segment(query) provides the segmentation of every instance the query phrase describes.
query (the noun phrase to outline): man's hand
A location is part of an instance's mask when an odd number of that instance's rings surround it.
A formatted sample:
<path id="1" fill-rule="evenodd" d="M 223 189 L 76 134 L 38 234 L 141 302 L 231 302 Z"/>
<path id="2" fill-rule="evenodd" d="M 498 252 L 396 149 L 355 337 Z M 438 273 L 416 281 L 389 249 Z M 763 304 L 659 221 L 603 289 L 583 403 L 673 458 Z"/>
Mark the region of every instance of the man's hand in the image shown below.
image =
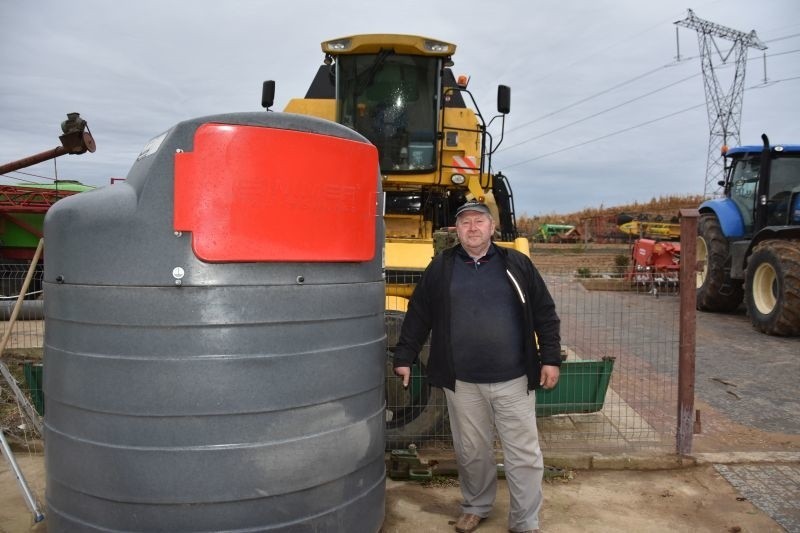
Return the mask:
<path id="1" fill-rule="evenodd" d="M 550 365 L 543 365 L 542 367 L 540 379 L 540 385 L 545 389 L 550 389 L 554 388 L 557 384 L 559 379 L 560 372 L 560 368 L 556 366 Z M 394 370 L 397 372 L 398 368 Z"/>
<path id="2" fill-rule="evenodd" d="M 394 371 L 396 375 L 402 378 L 403 385 L 404 389 L 408 387 L 410 379 L 411 371 L 410 367 L 405 366 L 394 367 Z"/>

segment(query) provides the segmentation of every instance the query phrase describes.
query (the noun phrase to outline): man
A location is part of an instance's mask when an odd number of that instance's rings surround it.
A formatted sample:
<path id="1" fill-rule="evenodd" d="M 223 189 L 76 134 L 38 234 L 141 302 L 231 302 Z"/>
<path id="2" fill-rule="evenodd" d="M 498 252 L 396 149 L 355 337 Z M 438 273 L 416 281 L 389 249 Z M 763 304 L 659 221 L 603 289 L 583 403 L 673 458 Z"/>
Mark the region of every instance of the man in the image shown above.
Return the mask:
<path id="1" fill-rule="evenodd" d="M 558 383 L 560 364 L 560 322 L 552 299 L 542 278 L 527 256 L 514 250 L 498 247 L 491 242 L 495 224 L 487 205 L 469 201 L 456 211 L 456 229 L 460 244 L 436 256 L 423 274 L 411 298 L 394 356 L 394 372 L 408 385 L 413 364 L 430 332 L 431 346 L 427 368 L 429 384 L 445 389 L 463 500 L 462 512 L 454 528 L 460 533 L 473 532 L 481 520 L 489 515 L 495 500 L 497 469 L 493 448 L 495 427 L 502 444 L 505 472 L 510 494 L 509 530 L 513 532 L 539 532 L 539 513 L 542 502 L 543 461 L 538 441 L 535 413 L 535 395 L 529 391 L 537 387 L 552 388 Z"/>

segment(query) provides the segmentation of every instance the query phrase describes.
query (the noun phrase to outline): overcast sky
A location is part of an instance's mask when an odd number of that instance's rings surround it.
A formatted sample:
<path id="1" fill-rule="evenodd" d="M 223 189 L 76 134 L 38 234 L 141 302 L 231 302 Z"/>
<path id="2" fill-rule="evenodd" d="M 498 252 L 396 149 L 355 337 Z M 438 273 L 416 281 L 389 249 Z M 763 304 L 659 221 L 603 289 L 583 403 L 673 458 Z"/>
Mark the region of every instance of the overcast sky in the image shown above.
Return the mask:
<path id="1" fill-rule="evenodd" d="M 96 153 L 64 156 L 57 160 L 58 177 L 96 185 L 107 185 L 111 177 L 124 177 L 147 141 L 182 120 L 217 113 L 260 110 L 261 82 L 269 78 L 277 81 L 275 110 L 281 110 L 290 98 L 303 96 L 322 59 L 320 41 L 360 33 L 413 33 L 456 43 L 454 73 L 471 75 L 470 87 L 485 116 L 493 114 L 498 83 L 512 87 L 512 103 L 504 141 L 494 159 L 493 168 L 507 175 L 513 188 L 518 214 L 568 213 L 586 207 L 613 206 L 663 195 L 703 193 L 709 133 L 696 31 L 680 28 L 681 62 L 676 62 L 676 20 L 685 19 L 689 7 L 699 17 L 746 33 L 754 29 L 768 47 L 765 85 L 762 52 L 750 49 L 741 122 L 742 144 L 759 144 L 762 131 L 775 143 L 800 143 L 800 3 L 796 0 L 751 0 L 643 1 L 639 0 L 385 1 L 138 0 L 134 2 L 75 0 L 0 0 L 0 164 L 59 146 L 60 123 L 74 110 L 87 120 L 97 144 Z M 53 161 L 32 167 L 10 176 L 42 182 L 56 175 Z M 719 68 L 719 77 L 727 91 L 732 68 Z M 717 40 L 724 55 L 731 41 Z M 16 182 L 3 175 L 0 183 Z"/>

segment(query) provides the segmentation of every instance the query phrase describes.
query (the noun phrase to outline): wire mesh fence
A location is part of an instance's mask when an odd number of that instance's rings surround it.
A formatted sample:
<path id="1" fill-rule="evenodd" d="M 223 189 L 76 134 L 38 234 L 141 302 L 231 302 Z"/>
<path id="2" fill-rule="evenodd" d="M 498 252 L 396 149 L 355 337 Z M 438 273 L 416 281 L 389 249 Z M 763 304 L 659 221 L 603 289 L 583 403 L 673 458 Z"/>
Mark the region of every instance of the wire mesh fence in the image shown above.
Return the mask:
<path id="1" fill-rule="evenodd" d="M 679 302 L 677 284 L 660 280 L 656 277 L 635 279 L 618 271 L 594 272 L 588 277 L 574 270 L 551 268 L 544 275 L 562 321 L 562 367 L 559 385 L 551 391 L 536 390 L 536 413 L 543 450 L 574 451 L 634 451 L 646 449 L 674 449 L 676 432 L 677 368 L 679 341 Z M 415 444 L 420 449 L 440 449 L 452 446 L 444 397 L 435 388 L 428 392 L 425 379 L 426 347 L 412 372 L 411 386 L 405 391 L 387 367 L 387 410 L 388 446 Z M 387 312 L 387 335 L 390 357 L 402 320 L 401 311 Z M 389 302 L 389 307 L 402 308 L 402 300 Z"/>
<path id="2" fill-rule="evenodd" d="M 42 384 L 43 368 L 41 358 L 44 332 L 42 286 L 42 267 L 34 269 L 28 289 L 23 297 L 13 327 L 10 320 L 29 268 L 29 263 L 16 262 L 0 264 L 0 329 L 0 339 L 8 337 L 2 356 L 2 360 L 18 388 L 25 396 L 26 400 L 40 415 L 44 415 L 44 400 Z M 7 381 L 0 380 L 0 427 L 10 442 L 19 447 L 33 449 L 38 448 L 35 442 L 40 436 L 24 413 L 16 392 Z"/>
<path id="3" fill-rule="evenodd" d="M 637 450 L 648 448 L 673 449 L 675 444 L 679 329 L 679 304 L 677 284 L 660 282 L 656 277 L 636 279 L 616 271 L 586 273 L 579 270 L 548 267 L 544 275 L 562 321 L 563 366 L 559 386 L 551 391 L 536 391 L 537 417 L 543 449 L 564 451 Z M 428 346 L 424 348 L 413 369 L 410 385 L 406 390 L 392 372 L 392 350 L 398 339 L 408 297 L 420 273 L 395 273 L 388 281 L 390 287 L 385 318 L 387 339 L 386 382 L 386 449 L 404 448 L 413 443 L 420 449 L 450 449 L 452 445 L 444 394 L 440 389 L 428 387 L 426 376 Z M 42 389 L 43 299 L 35 289 L 27 295 L 18 319 L 10 335 L 4 358 L 39 413 L 43 414 L 44 402 Z M 24 425 L 24 419 L 6 387 L 1 387 L 4 408 L 2 424 L 7 430 Z M 0 335 L 6 333 L 10 311 L 16 301 L 15 295 L 5 295 Z M 7 285 L 17 284 L 10 272 L 17 272 L 18 281 L 25 277 L 26 268 L 4 269 Z"/>

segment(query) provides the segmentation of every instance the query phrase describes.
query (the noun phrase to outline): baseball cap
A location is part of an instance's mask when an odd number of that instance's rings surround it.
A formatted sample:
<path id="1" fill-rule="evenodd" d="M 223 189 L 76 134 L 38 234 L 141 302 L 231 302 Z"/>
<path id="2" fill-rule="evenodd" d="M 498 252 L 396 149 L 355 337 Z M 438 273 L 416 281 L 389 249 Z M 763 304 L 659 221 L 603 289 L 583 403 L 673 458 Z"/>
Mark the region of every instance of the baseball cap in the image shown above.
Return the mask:
<path id="1" fill-rule="evenodd" d="M 462 205 L 457 209 L 456 214 L 456 218 L 466 211 L 475 211 L 491 215 L 490 211 L 487 205 L 483 203 L 474 201 L 470 201 Z"/>

